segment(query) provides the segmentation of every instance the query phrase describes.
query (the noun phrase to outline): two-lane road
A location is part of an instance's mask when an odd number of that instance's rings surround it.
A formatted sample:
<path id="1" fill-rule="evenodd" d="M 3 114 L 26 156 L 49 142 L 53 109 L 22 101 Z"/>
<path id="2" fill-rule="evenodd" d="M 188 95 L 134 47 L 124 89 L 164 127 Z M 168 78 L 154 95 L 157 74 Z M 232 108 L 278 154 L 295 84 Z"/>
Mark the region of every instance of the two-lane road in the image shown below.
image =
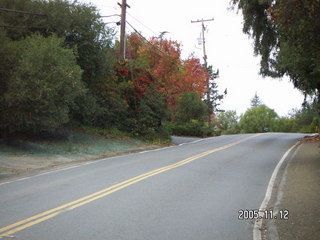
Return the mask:
<path id="1" fill-rule="evenodd" d="M 5 239 L 10 236 L 20 240 L 69 240 L 73 239 L 80 240 L 121 240 L 145 239 L 170 240 L 235 239 L 244 240 L 253 239 L 253 220 L 238 220 L 238 210 L 243 209 L 258 209 L 265 196 L 270 178 L 278 162 L 289 148 L 296 143 L 301 134 L 268 134 L 233 135 L 211 138 L 178 146 L 106 159 L 71 168 L 51 172 L 8 183 L 0 184 L 0 238 Z"/>

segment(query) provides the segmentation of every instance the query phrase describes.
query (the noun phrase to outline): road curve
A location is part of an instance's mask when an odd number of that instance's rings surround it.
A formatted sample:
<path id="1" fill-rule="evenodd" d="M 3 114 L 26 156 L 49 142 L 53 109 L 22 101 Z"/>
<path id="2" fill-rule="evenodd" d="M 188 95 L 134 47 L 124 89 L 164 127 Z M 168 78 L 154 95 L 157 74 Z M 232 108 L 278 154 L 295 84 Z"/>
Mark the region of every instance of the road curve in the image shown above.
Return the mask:
<path id="1" fill-rule="evenodd" d="M 13 237 L 26 240 L 49 239 L 90 239 L 117 240 L 146 239 L 150 240 L 207 239 L 236 239 L 243 240 L 252 239 L 253 220 L 238 220 L 239 209 L 258 209 L 264 198 L 269 181 L 274 169 L 286 151 L 303 135 L 299 134 L 267 133 L 259 134 L 235 135 L 216 137 L 168 148 L 106 159 L 79 166 L 38 175 L 0 185 L 0 238 L 5 239 Z"/>

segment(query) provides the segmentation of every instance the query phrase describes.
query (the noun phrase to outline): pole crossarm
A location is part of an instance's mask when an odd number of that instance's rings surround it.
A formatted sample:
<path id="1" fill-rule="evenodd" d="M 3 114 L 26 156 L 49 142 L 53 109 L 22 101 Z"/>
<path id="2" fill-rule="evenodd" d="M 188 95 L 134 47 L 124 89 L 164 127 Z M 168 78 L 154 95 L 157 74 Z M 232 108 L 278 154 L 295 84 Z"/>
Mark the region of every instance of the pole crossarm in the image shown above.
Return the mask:
<path id="1" fill-rule="evenodd" d="M 207 67 L 207 58 L 205 44 L 205 38 L 204 33 L 206 29 L 205 24 L 204 26 L 204 22 L 213 21 L 214 21 L 214 18 L 210 18 L 212 19 L 203 19 L 199 20 L 199 19 L 194 21 L 192 20 L 191 19 L 191 23 L 203 23 L 201 24 L 202 26 L 202 34 L 203 48 L 203 52 L 204 58 L 203 56 L 205 67 Z"/>
<path id="2" fill-rule="evenodd" d="M 199 20 L 194 20 L 196 21 L 191 20 L 191 23 L 196 23 L 203 22 L 201 23 L 209 21 L 214 21 L 214 18 L 210 18 L 212 19 L 207 19 L 203 20 L 205 19 Z"/>

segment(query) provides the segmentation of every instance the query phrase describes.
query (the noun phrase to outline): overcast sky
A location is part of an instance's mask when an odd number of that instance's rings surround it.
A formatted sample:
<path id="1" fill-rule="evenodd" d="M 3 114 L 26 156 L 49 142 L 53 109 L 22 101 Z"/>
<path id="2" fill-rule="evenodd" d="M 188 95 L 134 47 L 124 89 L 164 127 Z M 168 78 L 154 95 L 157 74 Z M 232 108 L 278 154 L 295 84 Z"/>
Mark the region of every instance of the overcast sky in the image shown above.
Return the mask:
<path id="1" fill-rule="evenodd" d="M 214 18 L 214 21 L 205 23 L 207 27 L 207 32 L 205 33 L 208 64 L 212 65 L 214 69 L 219 69 L 220 77 L 217 81 L 221 93 L 227 87 L 228 93 L 221 106 L 222 109 L 229 110 L 236 110 L 238 114 L 244 113 L 250 106 L 250 100 L 254 95 L 256 91 L 263 103 L 272 108 L 281 116 L 285 115 L 293 108 L 300 108 L 304 96 L 296 89 L 295 90 L 287 78 L 281 79 L 262 78 L 259 74 L 259 57 L 254 57 L 253 53 L 252 40 L 246 35 L 242 33 L 242 18 L 241 13 L 227 9 L 230 7 L 229 0 L 199 0 L 195 1 L 179 0 L 163 0 L 159 1 L 141 0 L 126 0 L 131 8 L 128 8 L 127 21 L 148 38 L 152 36 L 158 36 L 161 32 L 166 31 L 170 32 L 165 37 L 169 39 L 175 40 L 182 44 L 182 57 L 187 58 L 192 52 L 202 60 L 203 56 L 202 45 L 198 45 L 198 40 L 201 30 L 201 23 L 191 23 L 191 20 Z M 80 0 L 80 2 L 91 3 L 99 8 L 101 15 L 105 15 L 120 14 L 121 10 L 117 3 L 122 0 Z M 109 22 L 120 21 L 119 17 L 104 18 L 104 22 Z M 134 31 L 131 27 L 127 25 L 127 33 Z M 111 22 L 109 26 L 117 26 Z M 118 32 L 121 30 L 117 27 Z"/>

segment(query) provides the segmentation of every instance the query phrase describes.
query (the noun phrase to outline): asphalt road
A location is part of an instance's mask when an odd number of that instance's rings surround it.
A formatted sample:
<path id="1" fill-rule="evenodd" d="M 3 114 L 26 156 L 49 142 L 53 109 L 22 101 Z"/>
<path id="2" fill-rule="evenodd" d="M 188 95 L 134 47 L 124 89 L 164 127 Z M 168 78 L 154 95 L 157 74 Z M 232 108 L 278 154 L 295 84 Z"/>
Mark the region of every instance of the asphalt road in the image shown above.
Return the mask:
<path id="1" fill-rule="evenodd" d="M 299 134 L 274 134 L 268 133 L 257 135 L 240 135 L 216 137 L 172 147 L 106 159 L 79 166 L 37 175 L 0 185 L 0 235 L 1 239 L 40 240 L 83 240 L 132 240 L 136 239 L 161 240 L 220 240 L 245 240 L 252 239 L 253 220 L 238 220 L 239 209 L 258 209 L 265 196 L 269 180 L 277 164 L 287 150 L 303 135 Z"/>

